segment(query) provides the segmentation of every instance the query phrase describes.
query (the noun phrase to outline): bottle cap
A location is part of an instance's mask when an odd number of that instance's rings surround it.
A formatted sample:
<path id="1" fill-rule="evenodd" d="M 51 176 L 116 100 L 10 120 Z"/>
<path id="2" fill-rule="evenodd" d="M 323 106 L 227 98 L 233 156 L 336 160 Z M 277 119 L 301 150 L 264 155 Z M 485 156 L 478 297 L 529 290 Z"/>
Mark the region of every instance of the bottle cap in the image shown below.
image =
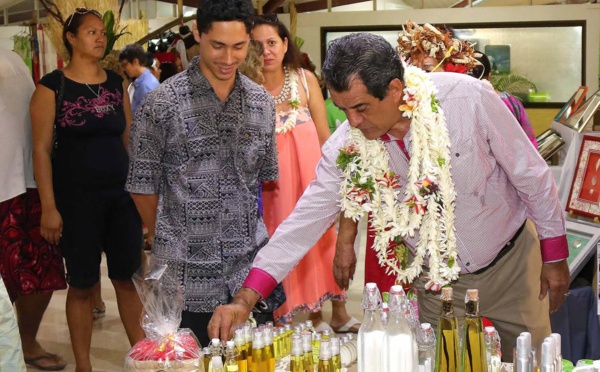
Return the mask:
<path id="1" fill-rule="evenodd" d="M 330 337 L 331 355 L 334 356 L 340 354 L 340 339 L 336 337 L 332 337 L 331 339 Z"/>
<path id="2" fill-rule="evenodd" d="M 204 347 L 202 350 L 204 355 L 206 356 L 211 355 L 210 348 L 208 347 Z"/>
<path id="3" fill-rule="evenodd" d="M 266 326 L 270 328 L 273 328 L 274 327 L 274 323 L 271 321 L 269 321 L 265 323 Z"/>
<path id="4" fill-rule="evenodd" d="M 245 340 L 246 343 L 252 342 L 252 329 L 250 325 L 246 324 L 243 328 Z"/>
<path id="5" fill-rule="evenodd" d="M 531 342 L 527 338 L 525 335 L 521 334 L 522 335 L 518 336 L 516 345 L 517 349 L 517 357 L 520 358 L 529 358 L 529 355 L 531 347 Z"/>
<path id="6" fill-rule="evenodd" d="M 322 338 L 321 334 L 315 333 L 310 336 L 312 336 L 312 340 L 314 341 L 318 341 L 320 342 Z"/>
<path id="7" fill-rule="evenodd" d="M 295 326 L 294 329 L 294 333 L 299 334 L 303 333 L 302 332 L 302 330 L 300 326 Z"/>
<path id="8" fill-rule="evenodd" d="M 495 327 L 493 326 L 486 326 L 484 329 L 486 333 L 495 333 Z"/>
<path id="9" fill-rule="evenodd" d="M 377 289 L 377 287 L 376 283 L 370 282 L 365 284 L 368 289 L 374 290 L 372 289 Z"/>
<path id="10" fill-rule="evenodd" d="M 429 323 L 421 323 L 421 329 L 425 331 L 427 331 L 427 330 L 431 329 L 431 324 Z"/>
<path id="11" fill-rule="evenodd" d="M 243 328 L 241 328 L 234 331 L 234 341 L 235 345 L 240 346 L 242 346 L 245 342 L 245 338 Z"/>
<path id="12" fill-rule="evenodd" d="M 478 289 L 468 289 L 466 293 L 465 300 L 465 302 L 472 301 L 477 301 L 479 300 L 478 295 Z"/>
<path id="13" fill-rule="evenodd" d="M 380 293 L 375 283 L 367 283 L 364 289 L 361 302 L 362 308 L 366 310 L 376 310 L 380 308 L 382 301 Z"/>
<path id="14" fill-rule="evenodd" d="M 285 324 L 284 327 L 285 331 L 289 331 L 293 329 L 292 328 L 291 324 Z"/>
<path id="15" fill-rule="evenodd" d="M 212 339 L 211 340 L 211 345 L 216 346 L 220 346 L 220 340 L 218 338 L 214 338 Z"/>
<path id="16" fill-rule="evenodd" d="M 322 336 L 332 336 L 333 334 L 332 330 L 328 329 L 324 329 L 326 330 L 323 330 L 322 334 L 324 335 Z"/>
<path id="17" fill-rule="evenodd" d="M 272 329 L 267 327 L 263 331 L 263 341 L 265 346 L 268 346 L 273 344 L 273 331 Z"/>
<path id="18" fill-rule="evenodd" d="M 305 327 L 311 329 L 309 328 L 313 328 L 313 322 L 310 320 L 306 320 L 304 324 L 305 324 Z"/>
<path id="19" fill-rule="evenodd" d="M 554 365 L 555 361 L 555 357 L 554 353 L 555 349 L 554 341 L 550 342 L 551 337 L 549 337 L 545 339 L 545 340 L 542 344 L 541 364 L 542 366 L 549 365 Z"/>
<path id="20" fill-rule="evenodd" d="M 561 347 L 562 349 L 561 342 L 561 335 L 557 333 L 552 333 L 550 336 L 555 340 L 555 344 L 556 348 L 555 352 L 555 356 L 560 356 L 562 353 Z"/>
<path id="21" fill-rule="evenodd" d="M 387 302 L 383 302 L 382 305 L 382 311 L 386 312 L 389 311 L 389 306 Z"/>
<path id="22" fill-rule="evenodd" d="M 292 342 L 291 355 L 297 356 L 301 356 L 303 354 L 302 341 L 300 336 L 298 335 L 293 335 L 292 338 Z"/>
<path id="23" fill-rule="evenodd" d="M 234 341 L 227 341 L 226 345 L 227 349 L 233 349 L 235 348 L 235 344 Z"/>
<path id="24" fill-rule="evenodd" d="M 443 287 L 441 291 L 441 295 L 440 296 L 441 300 L 446 301 L 452 301 L 453 299 L 453 291 L 452 287 Z"/>
<path id="25" fill-rule="evenodd" d="M 253 333 L 252 338 L 252 348 L 255 349 L 261 349 L 264 347 L 263 334 L 261 331 L 257 331 Z"/>
<path id="26" fill-rule="evenodd" d="M 330 360 L 332 355 L 329 341 L 324 341 L 320 343 L 319 354 L 319 359 L 322 360 Z"/>
<path id="27" fill-rule="evenodd" d="M 395 285 L 390 288 L 390 295 L 393 294 L 398 294 L 402 293 L 403 294 L 405 293 L 403 287 L 399 285 Z"/>

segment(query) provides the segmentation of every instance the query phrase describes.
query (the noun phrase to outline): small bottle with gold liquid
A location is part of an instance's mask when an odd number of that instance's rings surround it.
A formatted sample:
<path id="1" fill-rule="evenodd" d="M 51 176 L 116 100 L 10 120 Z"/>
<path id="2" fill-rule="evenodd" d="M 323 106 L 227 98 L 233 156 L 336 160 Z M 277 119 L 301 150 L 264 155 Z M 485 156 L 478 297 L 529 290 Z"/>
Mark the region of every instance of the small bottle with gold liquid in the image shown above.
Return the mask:
<path id="1" fill-rule="evenodd" d="M 245 348 L 247 352 L 247 367 L 249 372 L 252 371 L 252 351 L 253 353 L 252 344 L 252 329 L 250 325 L 249 324 L 245 324 L 243 328 L 244 332 L 245 344 Z M 258 372 L 260 371 L 255 371 Z"/>
<path id="2" fill-rule="evenodd" d="M 221 341 L 217 338 L 213 338 L 209 344 L 210 356 L 210 360 L 209 365 L 207 371 L 210 372 L 216 372 L 219 367 L 221 372 L 223 368 L 222 357 L 223 353 L 222 350 Z M 220 363 L 215 366 L 215 361 L 217 357 Z"/>
<path id="3" fill-rule="evenodd" d="M 341 372 L 342 370 L 341 358 L 340 351 L 340 339 L 336 337 L 331 337 L 329 341 L 330 342 L 331 350 L 331 357 L 333 369 L 334 372 Z"/>
<path id="4" fill-rule="evenodd" d="M 237 354 L 234 341 L 229 341 L 226 343 L 225 358 L 225 371 L 228 372 L 239 372 L 239 369 L 238 364 L 236 358 Z"/>
<path id="5" fill-rule="evenodd" d="M 322 333 L 321 341 L 326 341 L 331 339 L 334 335 L 332 331 L 333 330 L 328 329 L 324 329 Z"/>
<path id="6" fill-rule="evenodd" d="M 243 328 L 240 328 L 235 331 L 234 339 L 234 343 L 236 348 L 236 352 L 237 354 L 236 359 L 238 366 L 238 372 L 248 372 L 247 352 L 244 333 Z"/>
<path id="7" fill-rule="evenodd" d="M 267 368 L 266 372 L 275 372 L 275 357 L 274 352 L 273 331 L 273 327 L 268 327 L 263 330 L 264 353 L 264 357 L 266 361 Z"/>
<path id="8" fill-rule="evenodd" d="M 293 334 L 292 339 L 291 355 L 290 366 L 290 372 L 305 372 L 303 360 L 303 354 L 302 341 L 301 336 Z"/>
<path id="9" fill-rule="evenodd" d="M 267 362 L 265 359 L 265 351 L 263 337 L 263 333 L 260 331 L 255 331 L 252 336 L 252 353 L 251 370 L 255 372 L 263 372 L 267 371 Z"/>
<path id="10" fill-rule="evenodd" d="M 302 341 L 303 357 L 304 369 L 308 371 L 314 371 L 314 365 L 312 351 L 312 335 L 309 333 L 301 333 Z"/>
<path id="11" fill-rule="evenodd" d="M 273 329 L 273 342 L 274 354 L 275 360 L 279 360 L 280 358 L 280 352 L 279 341 L 280 339 L 279 328 L 275 327 Z"/>
<path id="12" fill-rule="evenodd" d="M 282 356 L 286 356 L 291 353 L 292 339 L 291 337 L 294 332 L 292 327 L 289 323 L 284 326 L 285 333 L 283 349 L 284 349 L 284 355 Z"/>
<path id="13" fill-rule="evenodd" d="M 463 335 L 461 351 L 462 361 L 462 371 L 467 372 L 487 372 L 487 363 L 483 324 L 479 312 L 479 298 L 477 289 L 468 289 L 466 294 L 465 301 L 466 305 L 465 312 L 465 323 Z"/>
<path id="14" fill-rule="evenodd" d="M 324 341 L 320 343 L 319 357 L 318 368 L 318 372 L 334 372 L 333 364 L 331 358 L 330 341 Z"/>
<path id="15" fill-rule="evenodd" d="M 453 308 L 453 291 L 451 287 L 444 287 L 441 292 L 442 310 L 439 320 L 436 341 L 436 349 L 435 372 L 459 372 L 459 367 L 458 351 L 459 346 L 457 320 Z"/>
<path id="16" fill-rule="evenodd" d="M 311 334 L 312 342 L 312 349 L 313 363 L 314 365 L 318 364 L 319 360 L 319 356 L 321 339 L 321 335 L 315 332 Z"/>
<path id="17" fill-rule="evenodd" d="M 204 356 L 203 360 L 204 366 L 204 370 L 207 372 L 209 371 L 209 367 L 212 355 L 211 356 L 210 348 L 208 347 L 202 348 Z"/>

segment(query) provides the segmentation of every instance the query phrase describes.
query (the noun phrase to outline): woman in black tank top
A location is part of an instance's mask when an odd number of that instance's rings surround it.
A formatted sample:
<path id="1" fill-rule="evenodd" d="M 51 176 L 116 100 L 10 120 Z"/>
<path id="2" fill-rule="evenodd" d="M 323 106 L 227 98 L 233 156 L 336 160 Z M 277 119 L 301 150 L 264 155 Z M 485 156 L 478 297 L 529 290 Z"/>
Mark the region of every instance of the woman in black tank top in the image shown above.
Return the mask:
<path id="1" fill-rule="evenodd" d="M 141 221 L 131 197 L 124 189 L 128 166 L 127 144 L 131 118 L 130 102 L 121 77 L 113 72 L 103 70 L 99 65 L 107 45 L 106 31 L 99 12 L 78 7 L 64 22 L 63 41 L 71 57 L 70 62 L 64 69 L 55 71 L 43 77 L 33 96 L 30 107 L 33 129 L 34 155 L 34 172 L 39 189 L 42 206 L 41 235 L 52 244 L 58 244 L 65 258 L 69 286 L 66 307 L 67 319 L 78 371 L 91 371 L 90 350 L 93 317 L 92 312 L 93 290 L 100 280 L 99 272 L 102 253 L 106 255 L 110 278 L 116 291 L 120 315 L 131 345 L 144 337 L 139 321 L 142 307 L 131 277 L 141 264 L 142 233 Z"/>

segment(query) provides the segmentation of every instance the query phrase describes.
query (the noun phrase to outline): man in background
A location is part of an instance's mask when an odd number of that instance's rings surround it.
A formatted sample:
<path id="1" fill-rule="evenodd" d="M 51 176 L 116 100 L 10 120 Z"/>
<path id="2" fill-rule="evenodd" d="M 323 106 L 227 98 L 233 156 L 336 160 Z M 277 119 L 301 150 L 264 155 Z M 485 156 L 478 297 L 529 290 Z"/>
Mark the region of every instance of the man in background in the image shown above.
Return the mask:
<path id="1" fill-rule="evenodd" d="M 133 90 L 131 106 L 132 108 L 132 112 L 135 113 L 141 104 L 145 96 L 154 89 L 160 85 L 159 81 L 146 66 L 147 55 L 142 46 L 137 44 L 129 44 L 122 49 L 119 55 L 119 60 L 123 70 L 129 79 L 133 80 Z"/>

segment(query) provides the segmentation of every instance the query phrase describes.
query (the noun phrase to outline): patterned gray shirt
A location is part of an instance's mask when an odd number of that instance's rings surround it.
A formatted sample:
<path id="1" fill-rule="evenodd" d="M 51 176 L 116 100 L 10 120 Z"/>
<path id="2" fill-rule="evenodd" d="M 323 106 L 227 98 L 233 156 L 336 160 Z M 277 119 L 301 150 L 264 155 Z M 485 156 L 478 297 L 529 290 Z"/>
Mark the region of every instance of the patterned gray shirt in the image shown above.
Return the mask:
<path id="1" fill-rule="evenodd" d="M 188 69 L 166 81 L 149 94 L 135 116 L 130 135 L 130 164 L 126 189 L 135 194 L 158 194 L 156 234 L 152 250 L 153 258 L 159 263 L 169 264 L 169 275 L 175 275 L 183 287 L 185 310 L 196 312 L 212 312 L 216 306 L 226 303 L 238 291 L 250 268 L 255 255 L 268 240 L 266 229 L 257 207 L 259 181 L 276 180 L 278 175 L 275 133 L 275 107 L 272 99 L 265 90 L 238 72 L 233 89 L 224 103 L 220 100 L 198 66 L 199 58 L 194 58 Z"/>

